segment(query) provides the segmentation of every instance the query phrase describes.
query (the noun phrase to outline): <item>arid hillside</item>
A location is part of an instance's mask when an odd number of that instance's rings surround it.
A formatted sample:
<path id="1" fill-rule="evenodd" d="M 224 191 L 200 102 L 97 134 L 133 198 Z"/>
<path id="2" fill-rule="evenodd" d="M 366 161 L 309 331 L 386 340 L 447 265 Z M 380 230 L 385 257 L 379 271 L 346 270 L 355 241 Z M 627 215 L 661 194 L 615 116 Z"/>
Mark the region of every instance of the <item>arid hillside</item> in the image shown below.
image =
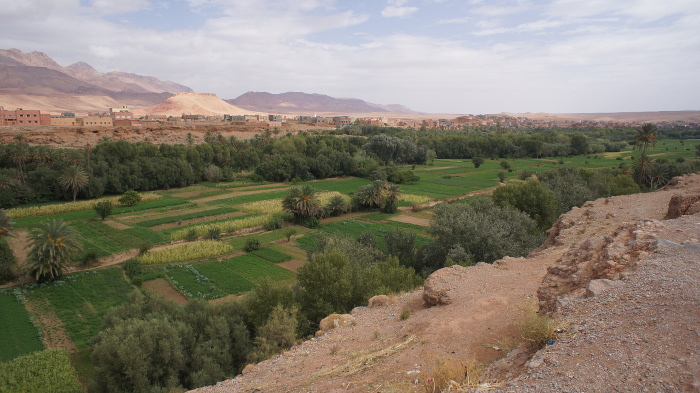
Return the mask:
<path id="1" fill-rule="evenodd" d="M 198 393 L 233 392 L 435 392 L 448 387 L 449 391 L 478 392 L 494 389 L 501 392 L 608 392 L 612 391 L 697 392 L 700 386 L 700 293 L 696 284 L 700 278 L 700 174 L 675 178 L 665 189 L 652 193 L 598 199 L 561 216 L 551 231 L 547 243 L 526 258 L 504 258 L 491 265 L 480 263 L 472 267 L 454 266 L 437 271 L 425 282 L 425 287 L 390 298 L 371 298 L 369 307 L 356 307 L 351 314 L 326 321 L 317 336 L 274 358 L 247 367 L 242 376 L 194 391 Z M 527 308 L 539 305 L 556 319 L 545 330 L 552 342 L 534 353 L 522 330 Z M 471 365 L 492 365 L 479 374 Z"/>

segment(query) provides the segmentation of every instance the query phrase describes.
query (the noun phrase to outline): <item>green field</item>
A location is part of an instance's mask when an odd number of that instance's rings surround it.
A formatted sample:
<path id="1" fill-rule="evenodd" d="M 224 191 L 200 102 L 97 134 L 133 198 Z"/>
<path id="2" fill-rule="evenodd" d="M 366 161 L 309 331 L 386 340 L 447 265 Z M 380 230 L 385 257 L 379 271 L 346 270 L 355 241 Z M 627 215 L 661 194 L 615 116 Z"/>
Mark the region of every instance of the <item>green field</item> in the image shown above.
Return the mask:
<path id="1" fill-rule="evenodd" d="M 250 253 L 254 255 L 264 259 L 273 263 L 279 263 L 287 261 L 293 258 L 289 255 L 274 249 L 265 247 L 267 248 L 262 248 L 257 250 Z"/>
<path id="2" fill-rule="evenodd" d="M 2 318 L 0 318 L 0 362 L 8 361 L 20 356 L 44 349 L 39 333 L 30 320 L 30 316 L 22 304 L 16 300 L 9 290 L 5 293 L 0 295 L 0 310 L 2 310 Z"/>
<path id="3" fill-rule="evenodd" d="M 112 308 L 126 302 L 129 295 L 133 289 L 123 278 L 121 268 L 110 268 L 109 269 L 97 270 L 71 274 L 58 281 L 44 285 L 35 285 L 28 287 L 26 296 L 29 301 L 47 302 L 52 310 L 59 318 L 69 336 L 79 349 L 89 348 L 90 341 L 96 334 L 106 313 Z"/>

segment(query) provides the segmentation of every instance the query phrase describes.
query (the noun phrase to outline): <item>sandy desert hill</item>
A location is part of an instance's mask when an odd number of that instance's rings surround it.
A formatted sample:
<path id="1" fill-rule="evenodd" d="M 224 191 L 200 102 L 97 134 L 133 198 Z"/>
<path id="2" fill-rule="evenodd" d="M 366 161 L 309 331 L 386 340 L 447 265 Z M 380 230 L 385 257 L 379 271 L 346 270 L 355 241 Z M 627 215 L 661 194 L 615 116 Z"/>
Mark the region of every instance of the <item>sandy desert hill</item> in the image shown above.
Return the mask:
<path id="1" fill-rule="evenodd" d="M 238 107 L 230 104 L 221 99 L 214 94 L 202 93 L 178 93 L 159 104 L 153 107 L 134 111 L 136 116 L 152 115 L 158 115 L 177 116 L 193 114 L 205 115 L 209 116 L 226 114 L 231 115 L 258 114 L 256 112 Z"/>

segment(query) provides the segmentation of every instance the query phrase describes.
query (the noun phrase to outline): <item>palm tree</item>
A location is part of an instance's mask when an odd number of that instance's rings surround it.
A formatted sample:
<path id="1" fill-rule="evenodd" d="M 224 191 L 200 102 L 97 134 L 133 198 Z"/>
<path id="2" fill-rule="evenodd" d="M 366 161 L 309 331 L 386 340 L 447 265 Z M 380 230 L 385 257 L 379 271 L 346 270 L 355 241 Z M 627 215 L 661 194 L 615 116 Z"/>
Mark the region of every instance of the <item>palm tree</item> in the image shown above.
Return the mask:
<path id="1" fill-rule="evenodd" d="M 384 204 L 382 209 L 384 213 L 389 213 L 394 214 L 398 209 L 398 199 L 401 192 L 400 188 L 398 185 L 391 183 L 386 183 L 384 189 L 385 199 Z"/>
<path id="2" fill-rule="evenodd" d="M 326 207 L 327 214 L 331 216 L 337 216 L 347 212 L 349 208 L 348 204 L 343 196 L 339 195 L 334 195 L 329 201 Z"/>
<path id="3" fill-rule="evenodd" d="M 305 185 L 301 187 L 292 187 L 287 195 L 283 198 L 282 203 L 283 209 L 289 213 L 293 214 L 296 220 L 312 217 L 319 217 L 322 213 L 322 206 L 315 193 L 315 191 L 310 185 Z"/>
<path id="4" fill-rule="evenodd" d="M 16 141 L 16 148 L 14 152 L 11 156 L 11 160 L 16 164 L 20 173 L 20 179 L 19 179 L 22 184 L 26 184 L 25 164 L 29 157 L 29 153 L 27 150 L 27 145 L 25 142 L 25 136 L 21 134 L 16 134 L 13 139 Z"/>
<path id="5" fill-rule="evenodd" d="M 369 184 L 365 185 L 359 188 L 357 192 L 357 196 L 359 203 L 367 208 L 374 208 L 381 207 L 385 199 L 385 186 L 387 182 L 383 180 L 376 180 Z"/>
<path id="6" fill-rule="evenodd" d="M 641 184 L 651 180 L 651 173 L 653 166 L 647 157 L 647 153 L 649 146 L 656 147 L 657 139 L 655 135 L 657 128 L 654 124 L 646 123 L 638 130 L 635 139 L 635 148 L 639 148 L 641 152 L 640 158 L 635 165 L 635 178 L 638 184 Z"/>
<path id="7" fill-rule="evenodd" d="M 41 223 L 39 227 L 32 229 L 30 233 L 29 242 L 25 248 L 29 248 L 27 259 L 27 266 L 32 277 L 38 282 L 42 282 L 55 279 L 61 276 L 66 265 L 70 262 L 72 257 L 77 253 L 82 251 L 82 245 L 81 238 L 78 232 L 64 221 L 60 220 L 49 220 Z"/>
<path id="8" fill-rule="evenodd" d="M 83 168 L 76 165 L 72 165 L 67 167 L 64 173 L 58 177 L 59 183 L 64 190 L 72 190 L 73 201 L 75 201 L 77 196 L 78 191 L 85 187 L 89 181 L 89 177 Z"/>
<path id="9" fill-rule="evenodd" d="M 637 131 L 637 135 L 635 138 L 635 147 L 640 148 L 642 160 L 646 160 L 646 155 L 649 145 L 655 147 L 658 140 L 655 135 L 657 128 L 654 124 L 646 123 Z"/>
<path id="10" fill-rule="evenodd" d="M 7 216 L 4 210 L 0 209 L 0 239 L 7 236 L 11 236 L 11 232 L 13 228 L 13 224 L 15 224 L 11 221 L 11 217 Z"/>

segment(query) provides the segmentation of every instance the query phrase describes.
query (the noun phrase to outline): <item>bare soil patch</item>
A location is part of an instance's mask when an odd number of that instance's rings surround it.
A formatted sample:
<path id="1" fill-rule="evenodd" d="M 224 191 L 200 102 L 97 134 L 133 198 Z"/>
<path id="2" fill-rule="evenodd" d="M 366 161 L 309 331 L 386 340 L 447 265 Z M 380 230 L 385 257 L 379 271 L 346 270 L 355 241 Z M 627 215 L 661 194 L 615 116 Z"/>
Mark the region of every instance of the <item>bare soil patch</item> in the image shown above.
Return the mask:
<path id="1" fill-rule="evenodd" d="M 405 214 L 402 214 L 390 217 L 389 220 L 393 221 L 400 222 L 417 225 L 426 227 L 430 225 L 430 219 L 426 218 L 422 218 Z"/>
<path id="2" fill-rule="evenodd" d="M 77 351 L 77 347 L 74 342 L 70 339 L 64 328 L 61 320 L 51 309 L 47 303 L 33 299 L 27 299 L 25 306 L 29 313 L 34 317 L 43 333 L 42 341 L 47 349 L 58 348 L 64 348 L 71 352 Z"/>
<path id="3" fill-rule="evenodd" d="M 298 269 L 306 263 L 306 260 L 295 259 L 288 261 L 276 264 L 279 266 L 292 272 L 296 274 L 298 274 Z"/>
<path id="4" fill-rule="evenodd" d="M 142 286 L 153 291 L 169 300 L 175 301 L 177 304 L 182 305 L 186 304 L 189 301 L 186 297 L 172 287 L 168 282 L 168 281 L 162 278 L 158 278 L 156 279 L 143 282 Z"/>

